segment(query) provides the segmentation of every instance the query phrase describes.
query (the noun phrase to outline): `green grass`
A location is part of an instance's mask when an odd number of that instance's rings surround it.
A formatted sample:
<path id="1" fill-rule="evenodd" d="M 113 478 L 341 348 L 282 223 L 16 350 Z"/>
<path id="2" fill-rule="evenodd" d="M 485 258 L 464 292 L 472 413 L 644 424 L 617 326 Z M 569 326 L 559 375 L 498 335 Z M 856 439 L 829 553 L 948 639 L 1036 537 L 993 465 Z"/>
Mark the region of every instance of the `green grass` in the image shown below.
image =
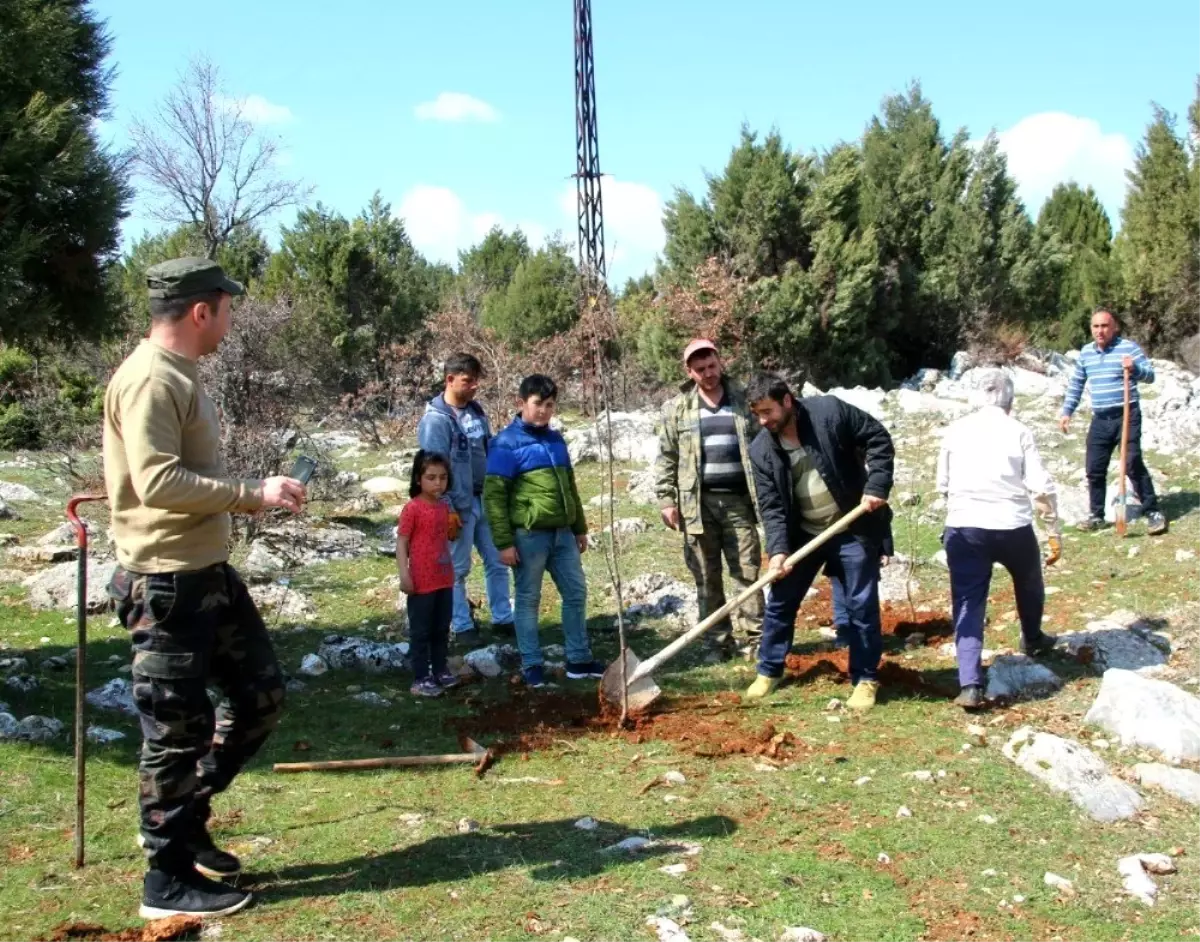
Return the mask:
<path id="1" fill-rule="evenodd" d="M 481 780 L 464 767 L 337 774 L 274 775 L 271 762 L 457 750 L 456 729 L 530 696 L 501 678 L 435 702 L 411 700 L 406 676 L 330 672 L 290 697 L 282 727 L 218 803 L 215 835 L 243 858 L 259 902 L 224 925 L 224 938 L 652 939 L 644 920 L 682 892 L 692 900 L 686 931 L 693 940 L 716 939 L 711 922 L 743 929 L 747 938 L 775 940 L 786 926 L 810 925 L 832 938 L 1180 939 L 1197 935 L 1200 874 L 1195 854 L 1180 857 L 1178 875 L 1158 878 L 1159 904 L 1149 910 L 1123 894 L 1115 862 L 1124 854 L 1195 845 L 1197 812 L 1160 793 L 1147 792 L 1148 810 L 1133 821 L 1099 826 L 1001 757 L 1000 744 L 1025 722 L 1088 742 L 1095 734 L 1080 723 L 1099 681 L 1059 658 L 1052 663 L 1070 682 L 1060 696 L 987 714 L 989 744 L 965 751 L 967 718 L 948 703 L 893 689 L 869 716 L 828 719 L 826 703 L 848 691 L 829 677 L 787 686 L 764 705 L 728 705 L 724 716 L 753 732 L 768 722 L 799 740 L 793 756 L 769 772 L 755 756 L 704 758 L 680 741 L 561 728 L 533 753 L 510 752 Z M 54 927 L 74 920 L 114 929 L 134 926 L 143 864 L 135 844 L 137 728 L 129 718 L 92 710 L 89 722 L 126 730 L 122 743 L 89 747 L 87 868 L 72 870 L 73 777 L 69 743 L 0 746 L 0 939 L 48 937 Z M 1052 628 L 1075 628 L 1116 608 L 1173 613 L 1195 598 L 1195 570 L 1175 563 L 1175 550 L 1196 547 L 1195 481 L 1182 492 L 1169 498 L 1174 527 L 1166 538 L 1070 535 L 1046 608 Z M 393 565 L 383 558 L 310 567 L 292 581 L 318 605 L 314 624 L 274 628 L 279 655 L 289 671 L 331 631 L 376 635 L 394 624 L 394 603 L 382 586 Z M 28 656 L 33 664 L 74 645 L 73 614 L 30 612 L 18 586 L 0 594 L 0 634 L 5 654 Z M 625 577 L 660 569 L 688 581 L 677 536 L 657 526 L 657 510 L 628 503 L 620 477 L 617 517 L 641 516 L 656 526 L 625 542 Z M 657 677 L 670 694 L 709 697 L 750 683 L 749 663 L 705 666 L 691 649 Z M 0 479 L 25 482 L 56 503 L 15 505 L 25 519 L 0 526 L 29 542 L 58 522 L 67 489 L 43 471 L 2 470 Z M 104 615 L 91 619 L 88 653 L 89 689 L 115 676 L 129 657 L 125 634 Z M 0 690 L 16 714 L 40 713 L 71 720 L 72 677 L 41 673 L 42 689 L 27 695 Z M 921 559 L 937 550 L 938 521 L 918 522 L 922 508 L 897 512 L 897 550 Z M 995 580 L 987 646 L 1016 645 L 1010 585 Z M 588 553 L 591 616 L 599 628 L 614 614 L 601 553 Z M 693 857 L 665 847 L 630 856 L 602 850 L 634 833 L 701 845 Z M 940 678 L 954 666 L 930 648 L 908 651 L 890 644 L 888 656 Z M 917 604 L 944 608 L 948 592 L 943 569 L 919 567 Z M 929 494 L 928 465 L 916 457 L 896 488 Z M 557 642 L 557 595 L 548 587 L 543 600 L 543 643 Z M 636 630 L 631 643 L 644 657 L 670 636 L 653 624 Z M 351 700 L 350 684 L 388 696 L 394 705 L 375 709 Z M 1077 895 L 1062 898 L 1042 881 L 1047 870 L 1074 880 Z M 557 693 L 595 702 L 594 682 L 563 682 Z M 585 500 L 599 490 L 600 470 L 593 465 L 579 469 Z M 686 775 L 683 786 L 644 787 L 671 768 Z M 1139 753 L 1102 752 L 1116 770 L 1143 760 Z M 614 634 L 594 632 L 598 655 L 615 654 Z M 464 816 L 480 823 L 479 831 L 460 835 L 455 824 Z M 929 783 L 903 777 L 917 768 L 936 773 Z M 681 861 L 690 868 L 679 878 L 658 869 Z M 572 826 L 585 815 L 601 822 L 594 832 Z M 937 441 L 927 436 L 918 450 L 930 455 Z M 1193 631 L 1177 618 L 1168 631 Z M 806 630 L 797 645 L 819 640 Z"/>

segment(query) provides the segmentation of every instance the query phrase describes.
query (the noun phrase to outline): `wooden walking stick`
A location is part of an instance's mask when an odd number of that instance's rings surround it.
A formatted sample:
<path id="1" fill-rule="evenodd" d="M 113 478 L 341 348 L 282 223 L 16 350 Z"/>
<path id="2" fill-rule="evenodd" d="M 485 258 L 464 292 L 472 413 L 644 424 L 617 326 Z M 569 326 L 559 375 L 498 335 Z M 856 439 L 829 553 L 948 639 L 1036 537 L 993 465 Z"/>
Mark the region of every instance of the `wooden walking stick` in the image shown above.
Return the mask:
<path id="1" fill-rule="evenodd" d="M 1131 372 L 1129 366 L 1123 366 L 1123 411 L 1120 447 L 1118 499 L 1115 511 L 1115 525 L 1118 536 L 1125 537 L 1127 529 L 1127 471 L 1128 443 L 1130 427 L 1131 392 L 1130 388 Z"/>
<path id="2" fill-rule="evenodd" d="M 86 727 L 85 705 L 86 665 L 88 530 L 76 512 L 78 505 L 85 502 L 105 500 L 105 495 L 76 495 L 69 500 L 66 514 L 74 530 L 79 551 L 77 577 L 77 632 L 74 733 L 75 787 L 74 867 L 78 869 L 84 867 Z"/>

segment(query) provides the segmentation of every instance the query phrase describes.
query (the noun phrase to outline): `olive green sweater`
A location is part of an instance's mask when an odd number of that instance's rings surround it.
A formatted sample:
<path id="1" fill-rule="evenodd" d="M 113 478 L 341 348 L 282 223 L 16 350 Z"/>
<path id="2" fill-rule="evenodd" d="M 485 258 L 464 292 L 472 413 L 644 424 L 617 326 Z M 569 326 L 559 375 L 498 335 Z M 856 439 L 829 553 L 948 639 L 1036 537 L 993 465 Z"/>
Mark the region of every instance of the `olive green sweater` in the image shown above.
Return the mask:
<path id="1" fill-rule="evenodd" d="M 103 449 L 105 478 L 118 559 L 122 567 L 142 574 L 193 570 L 226 561 L 231 527 L 230 512 L 253 512 L 262 505 L 262 481 L 227 479 L 220 453 L 221 432 L 217 408 L 202 387 L 195 362 L 145 339 L 115 372 L 105 392 Z"/>

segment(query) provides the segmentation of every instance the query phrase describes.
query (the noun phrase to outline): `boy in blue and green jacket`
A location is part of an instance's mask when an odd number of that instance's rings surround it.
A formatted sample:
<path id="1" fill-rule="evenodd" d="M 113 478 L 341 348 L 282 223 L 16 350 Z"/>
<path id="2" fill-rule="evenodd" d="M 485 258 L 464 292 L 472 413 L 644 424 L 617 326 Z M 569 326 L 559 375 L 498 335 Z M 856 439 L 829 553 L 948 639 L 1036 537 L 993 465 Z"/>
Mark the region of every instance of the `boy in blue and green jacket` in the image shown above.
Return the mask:
<path id="1" fill-rule="evenodd" d="M 580 557 L 587 547 L 587 523 L 564 438 L 549 425 L 557 406 L 557 385 L 550 377 L 536 374 L 526 377 L 519 387 L 520 412 L 491 442 L 482 502 L 501 561 L 515 570 L 515 627 L 525 683 L 532 688 L 544 686 L 543 657 L 538 635 L 538 620 L 543 574 L 548 570 L 561 596 L 568 679 L 601 677 L 605 666 L 593 659 L 586 630 L 586 584 Z"/>

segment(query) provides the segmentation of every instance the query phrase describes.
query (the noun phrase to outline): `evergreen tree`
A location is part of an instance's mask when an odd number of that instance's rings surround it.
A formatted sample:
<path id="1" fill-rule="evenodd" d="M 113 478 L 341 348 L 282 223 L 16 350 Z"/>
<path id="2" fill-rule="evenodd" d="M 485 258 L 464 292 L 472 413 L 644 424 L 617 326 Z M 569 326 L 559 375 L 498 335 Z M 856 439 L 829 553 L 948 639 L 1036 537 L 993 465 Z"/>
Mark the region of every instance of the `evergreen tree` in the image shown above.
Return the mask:
<path id="1" fill-rule="evenodd" d="M 1130 323 L 1128 329 L 1151 354 L 1173 356 L 1180 342 L 1197 331 L 1196 313 L 1200 306 L 1200 276 L 1196 249 L 1200 241 L 1200 203 L 1197 199 L 1195 143 L 1189 145 L 1177 134 L 1175 117 L 1156 105 L 1153 119 L 1137 151 L 1134 168 L 1127 173 L 1129 183 L 1122 215 L 1122 227 L 1114 248 Z M 1198 106 L 1193 104 L 1190 114 L 1194 121 Z"/>
<path id="2" fill-rule="evenodd" d="M 1038 236 L 1044 240 L 1057 239 L 1067 257 L 1056 289 L 1058 316 L 1048 321 L 1043 333 L 1046 340 L 1062 349 L 1078 347 L 1089 338 L 1090 314 L 1096 306 L 1113 303 L 1114 278 L 1111 254 L 1112 230 L 1108 216 L 1091 186 L 1083 189 L 1075 182 L 1057 185 L 1039 212 L 1037 224 Z"/>
<path id="3" fill-rule="evenodd" d="M 122 157 L 108 152 L 98 141 L 95 122 L 105 115 L 112 73 L 105 65 L 111 39 L 83 0 L 8 0 L 0 5 L 0 313 L 0 340 L 34 345 L 47 341 L 69 343 L 101 337 L 119 322 L 119 306 L 105 276 L 117 253 L 119 226 L 130 196 Z"/>
<path id="4" fill-rule="evenodd" d="M 577 300 L 578 276 L 576 264 L 566 244 L 553 238 L 545 246 L 517 265 L 511 281 L 505 290 L 489 293 L 483 309 L 482 325 L 496 331 L 501 338 L 519 348 L 569 329 L 578 318 Z"/>

